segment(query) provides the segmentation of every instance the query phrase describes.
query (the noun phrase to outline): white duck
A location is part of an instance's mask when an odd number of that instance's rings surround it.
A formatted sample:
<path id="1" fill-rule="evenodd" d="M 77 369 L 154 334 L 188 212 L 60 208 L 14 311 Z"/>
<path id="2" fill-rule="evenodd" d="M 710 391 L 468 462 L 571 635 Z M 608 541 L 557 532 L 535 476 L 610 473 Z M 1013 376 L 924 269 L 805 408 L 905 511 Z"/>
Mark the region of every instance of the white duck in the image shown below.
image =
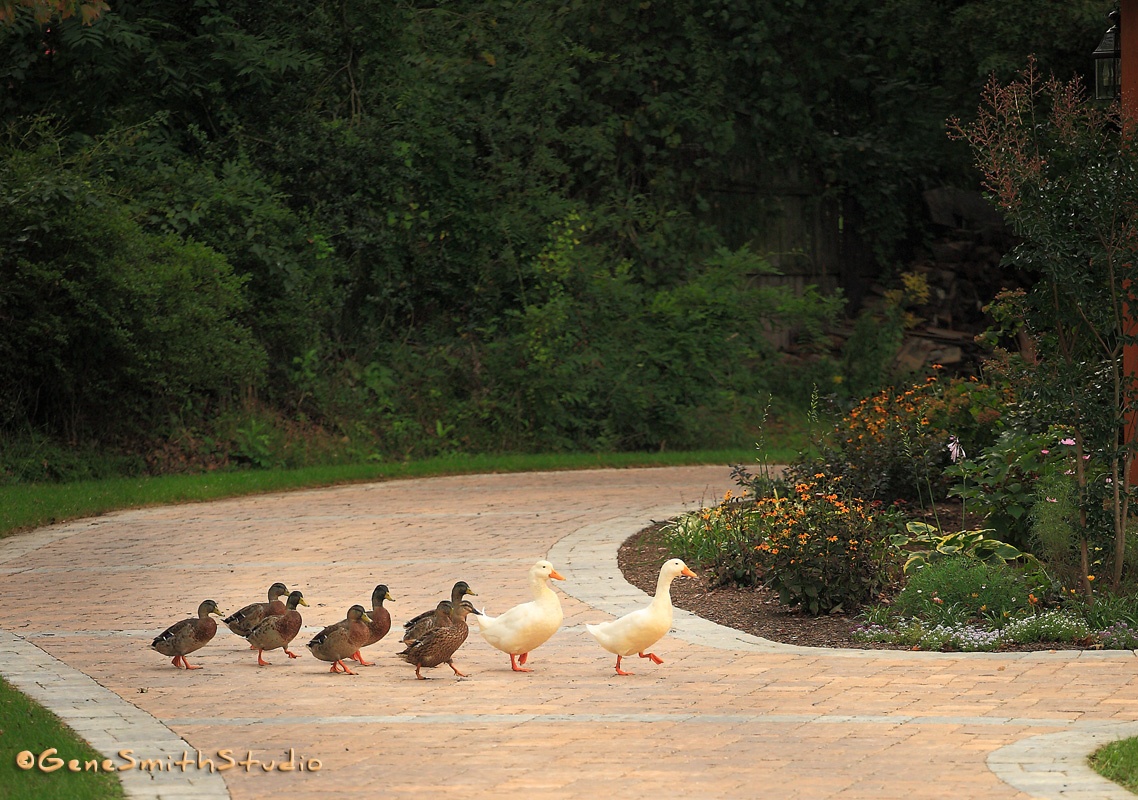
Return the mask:
<path id="1" fill-rule="evenodd" d="M 534 600 L 513 607 L 497 617 L 485 615 L 470 615 L 469 620 L 477 623 L 481 635 L 490 645 L 510 655 L 512 670 L 519 672 L 533 672 L 523 667 L 530 652 L 548 640 L 559 628 L 563 619 L 563 613 L 558 595 L 550 588 L 549 579 L 564 580 L 549 561 L 539 560 L 528 572 Z"/>
<path id="2" fill-rule="evenodd" d="M 604 649 L 617 655 L 616 674 L 621 675 L 633 675 L 621 669 L 621 659 L 636 653 L 642 658 L 649 658 L 657 665 L 663 661 L 653 653 L 643 652 L 658 641 L 670 630 L 673 619 L 673 608 L 670 596 L 670 585 L 677 576 L 697 577 L 681 559 L 675 558 L 664 563 L 661 568 L 654 598 L 648 607 L 631 612 L 617 619 L 593 625 L 587 624 L 586 629 Z"/>

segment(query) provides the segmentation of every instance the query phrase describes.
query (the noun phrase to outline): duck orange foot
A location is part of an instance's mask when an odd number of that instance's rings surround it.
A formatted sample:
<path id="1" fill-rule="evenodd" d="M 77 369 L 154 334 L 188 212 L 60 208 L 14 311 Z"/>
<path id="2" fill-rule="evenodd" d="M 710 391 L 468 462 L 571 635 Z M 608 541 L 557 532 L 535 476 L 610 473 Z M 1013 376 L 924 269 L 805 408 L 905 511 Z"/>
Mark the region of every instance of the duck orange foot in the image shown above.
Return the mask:
<path id="1" fill-rule="evenodd" d="M 510 654 L 512 670 L 516 672 L 532 672 L 532 669 L 524 668 L 518 664 L 524 664 L 528 653 L 522 655 L 515 661 L 515 654 Z"/>
<path id="2" fill-rule="evenodd" d="M 654 664 L 661 664 L 664 662 L 653 653 L 646 653 L 640 652 L 638 654 L 640 658 L 647 658 L 651 660 Z"/>

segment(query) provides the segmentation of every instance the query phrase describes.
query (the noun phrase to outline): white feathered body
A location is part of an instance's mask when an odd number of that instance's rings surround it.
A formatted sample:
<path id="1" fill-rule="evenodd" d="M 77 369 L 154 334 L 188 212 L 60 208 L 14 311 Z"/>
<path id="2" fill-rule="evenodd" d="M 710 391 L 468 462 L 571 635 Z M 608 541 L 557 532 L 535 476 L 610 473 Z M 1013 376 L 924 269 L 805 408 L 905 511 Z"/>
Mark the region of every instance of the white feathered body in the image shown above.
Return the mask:
<path id="1" fill-rule="evenodd" d="M 673 620 L 673 608 L 668 595 L 663 596 L 658 592 L 652 603 L 647 607 L 629 613 L 615 620 L 595 624 L 587 624 L 586 629 L 605 650 L 620 656 L 629 656 L 645 651 L 665 636 L 671 628 Z"/>
<path id="2" fill-rule="evenodd" d="M 481 635 L 492 647 L 512 655 L 520 655 L 532 651 L 552 637 L 560 627 L 563 620 L 563 613 L 559 597 L 548 585 L 547 573 L 543 574 L 535 567 L 530 576 L 534 600 L 513 607 L 497 617 L 486 615 L 470 615 L 469 620 L 477 624 Z"/>
<path id="3" fill-rule="evenodd" d="M 594 624 L 586 624 L 586 629 L 605 650 L 622 657 L 644 652 L 667 634 L 673 624 L 673 607 L 670 596 L 670 587 L 673 580 L 680 575 L 693 575 L 680 559 L 673 559 L 662 565 L 654 598 L 647 607 L 629 613 L 615 620 Z"/>

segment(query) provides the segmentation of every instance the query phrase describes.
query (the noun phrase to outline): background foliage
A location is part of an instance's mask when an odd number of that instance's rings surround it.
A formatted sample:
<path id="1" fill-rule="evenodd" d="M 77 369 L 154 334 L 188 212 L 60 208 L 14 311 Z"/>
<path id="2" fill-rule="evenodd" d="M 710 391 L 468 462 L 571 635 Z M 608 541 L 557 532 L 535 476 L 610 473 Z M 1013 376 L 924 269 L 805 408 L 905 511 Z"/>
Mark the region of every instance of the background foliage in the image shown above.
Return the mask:
<path id="1" fill-rule="evenodd" d="M 785 383 L 764 331 L 781 324 L 817 336 L 841 306 L 841 297 L 798 299 L 757 286 L 767 259 L 747 248 L 764 216 L 726 211 L 722 197 L 758 186 L 770 174 L 794 173 L 820 197 L 835 199 L 882 271 L 890 271 L 922 237 L 918 192 L 946 182 L 972 183 L 967 149 L 943 136 L 946 116 L 970 114 L 987 73 L 1009 76 L 1031 52 L 1063 78 L 1085 68 L 1109 2 L 1030 2 L 1030 9 L 1000 3 L 842 0 L 827 4 L 662 0 L 617 7 L 585 2 L 340 3 L 275 6 L 238 0 L 122 1 L 111 5 L 5 2 L 0 37 L 1 202 L 0 237 L 0 430 L 8 447 L 31 441 L 145 453 L 152 470 L 269 462 L 274 437 L 323 435 L 337 458 L 399 457 L 471 450 L 620 449 L 710 446 L 747 440 L 766 391 Z M 34 7 L 71 15 L 44 23 Z"/>

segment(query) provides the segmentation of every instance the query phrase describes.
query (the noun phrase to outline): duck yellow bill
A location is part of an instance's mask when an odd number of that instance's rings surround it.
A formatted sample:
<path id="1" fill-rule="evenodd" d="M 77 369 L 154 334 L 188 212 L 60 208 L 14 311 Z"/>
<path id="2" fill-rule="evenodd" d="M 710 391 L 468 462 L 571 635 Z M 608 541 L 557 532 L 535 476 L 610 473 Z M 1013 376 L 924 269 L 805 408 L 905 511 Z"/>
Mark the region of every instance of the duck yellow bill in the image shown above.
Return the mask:
<path id="1" fill-rule="evenodd" d="M 372 623 L 372 619 L 366 612 L 361 616 L 361 620 L 366 623 Z"/>
<path id="2" fill-rule="evenodd" d="M 691 577 L 699 577 L 691 569 L 685 566 L 680 573 L 683 575 Z"/>
<path id="3" fill-rule="evenodd" d="M 555 569 L 550 571 L 550 578 L 558 580 L 565 580 L 565 578 L 558 572 Z"/>

